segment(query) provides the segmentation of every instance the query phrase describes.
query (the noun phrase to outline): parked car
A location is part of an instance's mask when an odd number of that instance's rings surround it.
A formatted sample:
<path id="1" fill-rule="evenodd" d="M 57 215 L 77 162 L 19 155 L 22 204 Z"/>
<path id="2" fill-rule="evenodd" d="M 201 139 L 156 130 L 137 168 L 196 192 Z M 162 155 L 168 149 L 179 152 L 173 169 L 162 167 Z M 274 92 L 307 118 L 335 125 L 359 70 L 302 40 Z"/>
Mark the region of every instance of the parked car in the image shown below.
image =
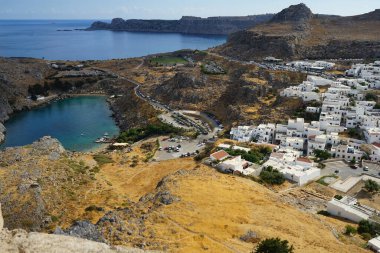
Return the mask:
<path id="1" fill-rule="evenodd" d="M 359 168 L 358 167 L 357 165 L 351 165 L 350 168 L 355 169 Z"/>
<path id="2" fill-rule="evenodd" d="M 369 169 L 366 165 L 363 169 L 363 171 L 369 171 Z"/>
<path id="3" fill-rule="evenodd" d="M 335 174 L 338 174 L 339 172 L 339 170 L 335 170 Z"/>

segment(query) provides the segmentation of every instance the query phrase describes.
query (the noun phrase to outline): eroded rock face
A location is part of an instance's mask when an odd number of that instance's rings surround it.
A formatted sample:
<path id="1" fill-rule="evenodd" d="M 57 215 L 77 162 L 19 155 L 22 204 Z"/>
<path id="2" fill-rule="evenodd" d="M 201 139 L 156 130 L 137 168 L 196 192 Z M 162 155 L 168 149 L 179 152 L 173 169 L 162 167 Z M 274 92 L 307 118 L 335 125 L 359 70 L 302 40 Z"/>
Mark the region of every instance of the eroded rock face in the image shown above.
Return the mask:
<path id="1" fill-rule="evenodd" d="M 70 253 L 74 252 L 89 253 L 130 253 L 159 252 L 157 251 L 147 251 L 135 248 L 131 248 L 115 246 L 111 246 L 104 243 L 96 242 L 97 240 L 93 240 L 95 238 L 90 238 L 91 240 L 82 239 L 78 237 L 87 237 L 85 236 L 79 236 L 76 234 L 87 232 L 86 235 L 90 234 L 96 229 L 95 226 L 88 222 L 78 222 L 68 233 L 72 236 L 68 236 L 62 229 L 57 229 L 55 234 L 33 233 L 29 233 L 24 230 L 19 229 L 11 231 L 3 228 L 4 222 L 2 214 L 1 203 L 0 205 L 0 253 L 18 253 L 22 252 L 27 253 L 49 253 L 53 252 L 58 253 Z"/>

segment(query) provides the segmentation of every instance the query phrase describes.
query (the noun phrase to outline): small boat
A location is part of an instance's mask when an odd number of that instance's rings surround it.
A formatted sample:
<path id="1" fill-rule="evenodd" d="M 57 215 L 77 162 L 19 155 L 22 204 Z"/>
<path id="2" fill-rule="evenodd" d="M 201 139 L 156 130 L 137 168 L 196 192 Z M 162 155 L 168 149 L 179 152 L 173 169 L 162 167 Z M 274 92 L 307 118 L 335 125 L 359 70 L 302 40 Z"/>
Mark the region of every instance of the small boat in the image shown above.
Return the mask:
<path id="1" fill-rule="evenodd" d="M 81 132 L 81 136 L 84 136 L 86 134 L 82 133 Z"/>
<path id="2" fill-rule="evenodd" d="M 102 138 L 98 138 L 95 142 L 96 143 L 111 143 L 112 141 L 112 139 L 105 137 L 100 137 Z"/>
<path id="3" fill-rule="evenodd" d="M 105 131 L 104 136 L 109 136 L 108 132 L 106 132 Z"/>

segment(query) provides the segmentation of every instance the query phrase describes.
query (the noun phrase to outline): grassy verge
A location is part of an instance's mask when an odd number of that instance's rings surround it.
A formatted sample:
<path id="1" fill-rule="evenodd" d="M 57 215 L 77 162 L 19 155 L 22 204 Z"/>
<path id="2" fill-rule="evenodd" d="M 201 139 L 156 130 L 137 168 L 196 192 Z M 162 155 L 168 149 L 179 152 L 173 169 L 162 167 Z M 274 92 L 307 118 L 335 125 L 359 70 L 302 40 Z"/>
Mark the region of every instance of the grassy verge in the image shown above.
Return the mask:
<path id="1" fill-rule="evenodd" d="M 154 65 L 171 65 L 182 64 L 186 64 L 187 62 L 186 60 L 180 57 L 162 56 L 160 57 L 158 57 L 150 59 L 150 63 Z"/>
<path id="2" fill-rule="evenodd" d="M 100 166 L 110 163 L 113 163 L 113 161 L 108 155 L 102 154 L 98 154 L 93 156 L 94 159 L 98 164 Z"/>

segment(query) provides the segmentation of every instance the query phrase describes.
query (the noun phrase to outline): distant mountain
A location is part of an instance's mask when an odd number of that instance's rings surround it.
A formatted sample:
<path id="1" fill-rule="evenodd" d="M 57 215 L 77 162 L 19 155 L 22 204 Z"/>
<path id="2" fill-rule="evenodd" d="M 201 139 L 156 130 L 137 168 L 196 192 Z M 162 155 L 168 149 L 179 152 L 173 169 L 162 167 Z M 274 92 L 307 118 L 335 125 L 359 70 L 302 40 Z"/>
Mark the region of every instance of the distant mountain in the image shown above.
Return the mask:
<path id="1" fill-rule="evenodd" d="M 173 33 L 196 34 L 202 34 L 225 35 L 242 30 L 247 29 L 268 21 L 273 17 L 273 14 L 264 14 L 262 15 L 257 15 L 237 17 L 215 17 L 203 18 L 187 16 L 183 17 L 179 20 L 145 20 L 135 19 L 125 20 L 118 18 L 113 19 L 111 23 L 102 22 L 98 21 L 93 23 L 87 30 L 107 30 L 120 31 L 143 32 L 160 32 Z"/>
<path id="2" fill-rule="evenodd" d="M 266 23 L 258 25 L 250 29 L 234 33 L 230 35 L 227 43 L 219 47 L 217 51 L 222 54 L 239 59 L 250 60 L 263 58 L 267 56 L 273 56 L 286 59 L 297 59 L 308 58 L 312 59 L 323 58 L 327 59 L 336 58 L 380 58 L 380 10 L 376 10 L 372 12 L 357 16 L 345 17 L 329 15 L 313 14 L 309 8 L 303 4 L 291 6 L 283 10 Z"/>

